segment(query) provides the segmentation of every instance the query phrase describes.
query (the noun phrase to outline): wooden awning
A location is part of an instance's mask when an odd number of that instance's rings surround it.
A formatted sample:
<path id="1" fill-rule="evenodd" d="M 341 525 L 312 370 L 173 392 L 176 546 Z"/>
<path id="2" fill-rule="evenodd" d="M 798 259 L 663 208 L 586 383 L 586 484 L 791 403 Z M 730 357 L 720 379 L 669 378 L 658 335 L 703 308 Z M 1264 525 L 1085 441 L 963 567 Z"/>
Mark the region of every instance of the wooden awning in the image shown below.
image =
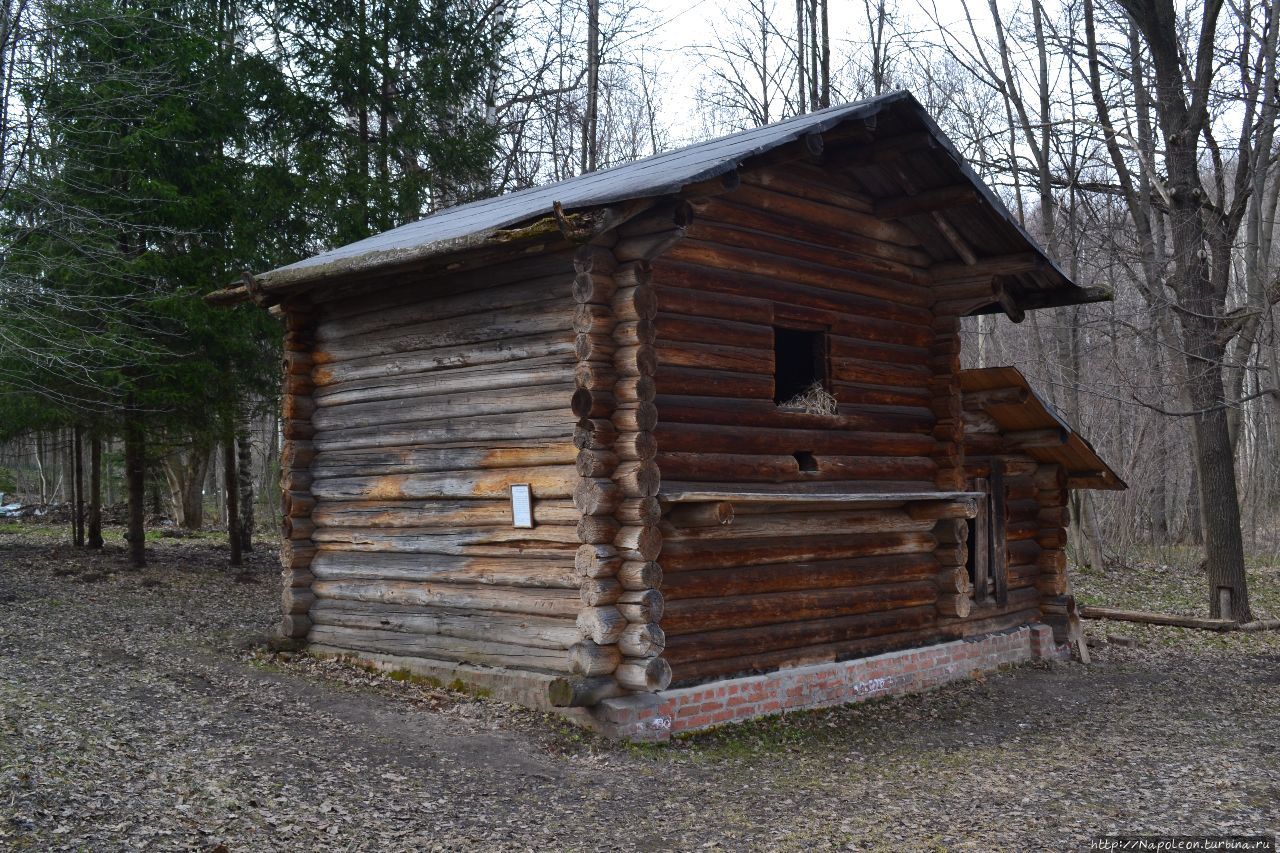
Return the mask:
<path id="1" fill-rule="evenodd" d="M 1105 490 L 1122 490 L 1128 487 L 1097 453 L 1089 442 L 1080 435 L 1044 400 L 1030 386 L 1025 376 L 1014 366 L 960 370 L 960 385 L 966 399 L 966 407 L 977 403 L 1021 451 L 1039 462 L 1061 464 L 1067 472 L 1069 487 Z"/>

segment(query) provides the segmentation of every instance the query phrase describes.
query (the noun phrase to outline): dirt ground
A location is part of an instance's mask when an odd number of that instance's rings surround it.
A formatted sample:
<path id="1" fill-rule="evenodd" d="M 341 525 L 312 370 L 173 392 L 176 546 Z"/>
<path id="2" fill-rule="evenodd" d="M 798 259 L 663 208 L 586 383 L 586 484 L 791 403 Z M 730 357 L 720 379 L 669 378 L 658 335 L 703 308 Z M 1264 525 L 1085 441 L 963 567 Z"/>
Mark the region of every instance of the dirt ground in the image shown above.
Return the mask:
<path id="1" fill-rule="evenodd" d="M 1064 850 L 1087 849 L 1090 836 L 1107 833 L 1280 834 L 1280 634 L 1214 637 L 1175 629 L 1094 626 L 1094 664 L 1034 664 L 922 695 L 729 727 L 661 746 L 613 745 L 541 715 L 306 658 L 281 660 L 258 646 L 276 619 L 275 554 L 261 550 L 251 557 L 255 583 L 238 583 L 215 539 L 156 540 L 150 569 L 128 572 L 117 533 L 104 553 L 87 556 L 57 543 L 58 533 L 0 531 L 0 850 L 366 851 L 451 850 Z"/>

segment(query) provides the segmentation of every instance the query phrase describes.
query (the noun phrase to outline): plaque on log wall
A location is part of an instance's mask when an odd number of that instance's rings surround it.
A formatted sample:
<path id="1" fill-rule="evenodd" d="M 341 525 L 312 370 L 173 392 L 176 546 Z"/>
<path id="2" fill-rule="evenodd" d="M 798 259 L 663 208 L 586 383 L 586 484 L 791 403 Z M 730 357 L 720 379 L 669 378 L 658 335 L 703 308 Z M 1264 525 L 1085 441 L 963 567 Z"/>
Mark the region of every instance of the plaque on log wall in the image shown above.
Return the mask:
<path id="1" fill-rule="evenodd" d="M 514 528 L 534 528 L 532 511 L 531 488 L 530 484 L 512 484 L 510 488 L 513 525 Z"/>

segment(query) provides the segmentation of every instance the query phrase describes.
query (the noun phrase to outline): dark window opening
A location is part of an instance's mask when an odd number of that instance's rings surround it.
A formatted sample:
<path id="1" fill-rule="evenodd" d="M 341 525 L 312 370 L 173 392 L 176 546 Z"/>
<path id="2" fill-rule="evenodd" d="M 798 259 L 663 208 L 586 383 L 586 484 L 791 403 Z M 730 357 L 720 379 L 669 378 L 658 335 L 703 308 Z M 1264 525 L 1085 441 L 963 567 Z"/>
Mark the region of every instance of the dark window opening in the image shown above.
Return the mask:
<path id="1" fill-rule="evenodd" d="M 824 331 L 802 330 L 774 327 L 774 340 L 775 371 L 774 402 L 780 405 L 788 402 L 810 390 L 816 384 L 825 391 L 829 391 L 828 382 L 826 335 Z"/>
<path id="2" fill-rule="evenodd" d="M 966 555 L 966 567 L 969 581 L 971 586 L 975 584 L 977 577 L 976 542 L 977 530 L 977 524 L 974 518 L 966 519 L 967 528 Z"/>
<path id="3" fill-rule="evenodd" d="M 799 471 L 803 473 L 815 473 L 819 471 L 815 455 L 810 451 L 796 451 L 793 455 L 797 462 Z"/>
<path id="4" fill-rule="evenodd" d="M 989 483 L 984 479 L 977 479 L 975 483 L 975 491 L 983 493 L 984 497 L 978 501 L 977 516 L 967 521 L 967 555 L 966 566 L 975 602 L 982 603 L 988 599 L 991 573 L 992 543 L 991 535 Z"/>

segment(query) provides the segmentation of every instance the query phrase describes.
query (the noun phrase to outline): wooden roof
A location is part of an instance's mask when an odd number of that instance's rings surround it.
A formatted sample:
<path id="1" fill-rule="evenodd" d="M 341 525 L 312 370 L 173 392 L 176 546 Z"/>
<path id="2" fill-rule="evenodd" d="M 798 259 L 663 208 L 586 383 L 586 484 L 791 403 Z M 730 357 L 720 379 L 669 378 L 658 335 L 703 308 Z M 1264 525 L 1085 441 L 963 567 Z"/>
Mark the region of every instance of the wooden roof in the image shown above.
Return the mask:
<path id="1" fill-rule="evenodd" d="M 1077 433 L 1029 384 L 1025 376 L 1013 366 L 961 370 L 959 376 L 962 391 L 965 395 L 1009 389 L 1019 389 L 1026 392 L 1014 400 L 985 403 L 982 407 L 1000 427 L 1003 433 L 1010 434 L 1058 430 L 1062 441 L 1056 445 L 1027 447 L 1023 451 L 1039 462 L 1061 464 L 1067 470 L 1069 487 L 1105 490 L 1122 490 L 1128 487 L 1097 453 L 1089 442 Z"/>
<path id="2" fill-rule="evenodd" d="M 977 175 L 911 93 L 901 91 L 792 118 L 571 179 L 454 207 L 392 230 L 265 273 L 205 298 L 216 305 L 251 299 L 267 304 L 341 280 L 411 269 L 446 271 L 538 250 L 537 241 L 581 241 L 611 230 L 655 201 L 713 182 L 735 183 L 737 171 L 803 158 L 836 174 L 871 204 L 877 217 L 903 223 L 916 234 L 920 246 L 932 259 L 931 275 L 962 314 L 1005 310 L 1016 321 L 1023 310 L 1093 302 L 1111 298 L 1105 291 L 1077 286 L 1050 260 L 989 187 Z"/>

